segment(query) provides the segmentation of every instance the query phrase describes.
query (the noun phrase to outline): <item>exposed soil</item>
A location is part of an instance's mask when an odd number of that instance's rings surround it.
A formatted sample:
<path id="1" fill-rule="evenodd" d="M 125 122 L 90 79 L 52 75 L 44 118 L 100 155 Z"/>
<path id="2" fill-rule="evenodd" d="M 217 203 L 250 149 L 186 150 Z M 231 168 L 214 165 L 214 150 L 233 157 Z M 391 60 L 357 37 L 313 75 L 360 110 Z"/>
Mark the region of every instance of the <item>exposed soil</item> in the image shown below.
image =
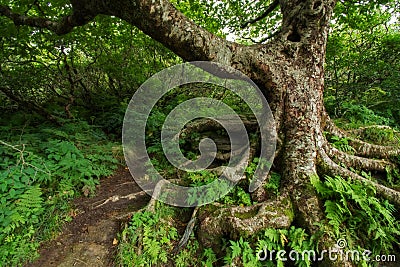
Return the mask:
<path id="1" fill-rule="evenodd" d="M 98 187 L 95 197 L 82 197 L 77 199 L 73 202 L 74 214 L 73 220 L 65 225 L 58 238 L 43 245 L 40 251 L 40 258 L 33 263 L 26 265 L 28 267 L 40 267 L 53 266 L 72 267 L 70 266 L 99 267 L 114 266 L 113 261 L 115 257 L 117 242 L 116 236 L 121 229 L 121 225 L 129 219 L 129 214 L 134 211 L 138 210 L 146 205 L 150 198 L 135 184 L 133 179 L 128 170 L 122 168 L 112 176 L 102 179 L 101 183 Z"/>

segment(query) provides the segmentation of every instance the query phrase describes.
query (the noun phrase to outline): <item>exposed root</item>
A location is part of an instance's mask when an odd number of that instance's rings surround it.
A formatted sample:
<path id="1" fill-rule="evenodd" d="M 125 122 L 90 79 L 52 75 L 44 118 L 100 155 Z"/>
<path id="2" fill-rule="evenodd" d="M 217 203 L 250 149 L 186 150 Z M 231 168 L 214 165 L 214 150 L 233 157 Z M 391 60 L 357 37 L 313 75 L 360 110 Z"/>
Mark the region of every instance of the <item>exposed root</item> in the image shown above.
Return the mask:
<path id="1" fill-rule="evenodd" d="M 223 127 L 215 120 L 206 118 L 202 118 L 191 122 L 186 126 L 186 128 L 181 131 L 181 134 L 189 134 L 195 132 L 200 133 L 198 132 L 212 131 L 218 129 L 223 129 Z M 256 130 L 258 126 L 257 120 L 253 117 L 248 117 L 240 115 L 239 116 L 244 126 L 249 130 Z M 225 118 L 219 118 L 226 120 L 228 123 L 230 119 L 227 117 L 223 117 Z M 233 120 L 232 119 L 233 123 L 238 123 L 237 121 Z"/>
<path id="2" fill-rule="evenodd" d="M 358 128 L 359 129 L 354 129 L 350 131 L 349 132 L 353 134 L 358 135 L 359 135 L 366 131 L 364 130 L 371 129 L 378 129 L 382 130 L 382 129 L 386 130 L 390 130 L 396 133 L 400 133 L 392 128 L 392 127 L 384 125 L 369 125 L 371 126 L 366 126 Z"/>
<path id="3" fill-rule="evenodd" d="M 187 225 L 184 233 L 178 244 L 175 247 L 172 252 L 176 255 L 177 254 L 178 254 L 181 249 L 185 247 L 187 243 L 195 225 L 197 217 L 196 216 L 199 207 L 196 207 L 193 212 L 190 220 Z"/>
<path id="4" fill-rule="evenodd" d="M 400 207 L 400 192 L 387 187 L 372 181 L 361 176 L 347 169 L 340 166 L 333 161 L 326 153 L 322 148 L 319 152 L 320 159 L 319 166 L 322 172 L 332 176 L 336 176 L 349 177 L 354 180 L 369 184 L 375 187 L 377 194 L 392 202 L 392 203 L 398 207 Z"/>
<path id="5" fill-rule="evenodd" d="M 124 196 L 116 195 L 112 196 L 107 199 L 95 202 L 94 204 L 101 202 L 103 202 L 102 203 L 91 208 L 96 209 L 104 205 L 105 205 L 110 202 L 116 202 L 123 199 L 127 199 L 130 200 L 135 199 L 140 196 L 144 196 L 146 194 L 145 191 L 141 191 L 141 192 L 132 193 L 128 195 Z"/>
<path id="6" fill-rule="evenodd" d="M 361 157 L 348 154 L 337 149 L 328 143 L 324 145 L 324 149 L 329 157 L 338 160 L 335 162 L 340 162 L 345 164 L 346 166 L 356 168 L 354 169 L 359 169 L 373 171 L 385 172 L 387 167 L 396 168 L 396 165 L 390 162 L 385 160 L 371 159 Z"/>
<path id="7" fill-rule="evenodd" d="M 356 151 L 356 155 L 358 156 L 372 158 L 384 158 L 386 159 L 400 154 L 400 148 L 396 147 L 388 146 L 384 146 L 371 144 L 354 138 L 347 133 L 336 126 L 331 119 L 327 118 L 325 126 L 325 130 L 338 137 L 343 138 L 348 138 L 350 144 Z"/>
<path id="8" fill-rule="evenodd" d="M 149 202 L 146 208 L 146 211 L 152 212 L 154 213 L 157 200 L 160 196 L 161 195 L 161 191 L 164 185 L 168 183 L 166 182 L 179 182 L 179 180 L 177 179 L 167 180 L 161 179 L 156 185 L 152 194 L 152 197 Z"/>
<path id="9" fill-rule="evenodd" d="M 222 237 L 229 235 L 233 240 L 241 236 L 245 237 L 253 235 L 266 228 L 288 228 L 291 224 L 293 220 L 293 214 L 292 204 L 289 197 L 281 195 L 278 199 L 256 204 L 252 206 L 242 207 L 238 206 L 232 207 L 222 208 L 215 204 L 208 205 L 202 210 L 199 216 L 200 220 L 199 239 L 204 246 L 213 248 L 217 253 L 220 248 Z"/>

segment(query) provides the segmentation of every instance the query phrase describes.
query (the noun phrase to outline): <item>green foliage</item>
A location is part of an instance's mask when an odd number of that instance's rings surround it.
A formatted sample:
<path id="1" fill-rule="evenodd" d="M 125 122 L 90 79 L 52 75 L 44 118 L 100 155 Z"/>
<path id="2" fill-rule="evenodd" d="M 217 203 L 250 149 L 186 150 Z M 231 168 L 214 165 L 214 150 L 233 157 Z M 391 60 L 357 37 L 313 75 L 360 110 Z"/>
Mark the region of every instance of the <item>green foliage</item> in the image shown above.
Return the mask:
<path id="1" fill-rule="evenodd" d="M 203 266 L 210 267 L 214 266 L 213 263 L 215 263 L 217 261 L 217 257 L 211 248 L 205 248 L 202 254 L 203 258 L 202 262 L 201 262 Z"/>
<path id="2" fill-rule="evenodd" d="M 336 148 L 341 151 L 346 152 L 350 154 L 352 154 L 356 151 L 355 150 L 351 145 L 350 147 L 349 140 L 346 138 L 342 138 L 335 136 L 331 136 L 329 139 L 329 140 L 335 148 Z"/>
<path id="3" fill-rule="evenodd" d="M 376 115 L 375 112 L 365 106 L 344 102 L 341 106 L 343 110 L 342 118 L 344 118 L 348 120 L 351 124 L 360 125 L 388 125 L 392 122 L 387 118 L 382 116 Z"/>
<path id="4" fill-rule="evenodd" d="M 230 244 L 228 253 L 227 254 L 224 258 L 225 264 L 230 265 L 231 265 L 236 261 L 240 261 L 243 265 L 244 266 L 260 266 L 260 263 L 257 257 L 256 251 L 252 248 L 249 242 L 244 240 L 241 236 L 238 241 L 229 240 Z"/>
<path id="5" fill-rule="evenodd" d="M 397 187 L 400 187 L 400 172 L 399 170 L 394 168 L 386 167 L 387 181 L 389 185 L 389 186 L 393 187 L 397 185 Z"/>
<path id="6" fill-rule="evenodd" d="M 155 213 L 143 210 L 134 214 L 130 222 L 129 226 L 124 229 L 120 237 L 121 241 L 118 247 L 117 263 L 121 266 L 150 266 L 171 265 L 173 261 L 174 266 L 186 266 L 189 262 L 194 266 L 198 266 L 202 260 L 206 266 L 211 266 L 216 259 L 215 254 L 209 250 L 203 256 L 199 255 L 199 244 L 192 234 L 189 239 L 188 244 L 175 255 L 173 251 L 179 240 L 176 224 L 171 218 L 176 214 L 176 209 L 163 205 L 158 205 Z"/>
<path id="7" fill-rule="evenodd" d="M 400 117 L 399 103 L 400 63 L 399 57 L 400 47 L 400 39 L 398 19 L 398 8 L 395 1 L 365 1 L 361 4 L 355 4 L 349 1 L 337 2 L 334 19 L 327 46 L 325 100 L 327 110 L 333 117 L 343 117 L 350 122 L 367 125 L 376 124 L 400 124 Z"/>
<path id="8" fill-rule="evenodd" d="M 265 189 L 269 192 L 274 193 L 272 194 L 278 195 L 281 181 L 281 178 L 280 174 L 272 171 L 271 170 L 269 178 L 267 182 L 264 186 Z M 255 157 L 250 164 L 246 167 L 245 172 L 246 175 L 248 179 L 253 179 L 253 176 L 258 164 L 259 164 L 260 159 L 259 158 Z M 263 163 L 266 164 L 270 164 L 267 162 Z"/>
<path id="9" fill-rule="evenodd" d="M 275 172 L 271 172 L 270 175 L 271 175 L 268 181 L 264 186 L 264 187 L 267 191 L 271 191 L 276 195 L 278 195 L 281 183 L 281 176 L 280 174 Z"/>
<path id="10" fill-rule="evenodd" d="M 284 266 L 285 262 L 293 259 L 295 266 L 311 266 L 312 257 L 302 257 L 302 252 L 312 250 L 316 251 L 314 242 L 312 240 L 306 233 L 304 229 L 292 226 L 290 229 L 278 229 L 268 228 L 256 237 L 245 241 L 241 236 L 238 241 L 229 240 L 230 245 L 224 258 L 224 263 L 230 266 L 233 264 L 252 267 L 261 266 Z M 278 253 L 278 251 L 285 251 L 284 257 Z M 291 254 L 291 258 L 287 256 Z"/>
<path id="11" fill-rule="evenodd" d="M 355 181 L 347 180 L 340 177 L 327 177 L 323 183 L 316 176 L 312 181 L 313 186 L 325 201 L 325 208 L 326 216 L 334 234 L 338 238 L 346 237 L 350 249 L 367 249 L 372 251 L 373 255 L 377 255 L 391 252 L 394 244 L 398 242 L 400 234 L 400 225 L 394 216 L 396 212 L 394 206 L 387 201 L 382 201 L 376 197 L 376 191 L 372 186 Z"/>
<path id="12" fill-rule="evenodd" d="M 313 239 L 301 228 L 297 228 L 293 226 L 289 229 L 266 229 L 256 236 L 245 239 L 241 237 L 237 240 L 228 240 L 224 258 L 218 258 L 211 248 L 201 248 L 193 234 L 190 238 L 187 245 L 175 255 L 173 252 L 175 247 L 179 240 L 176 227 L 181 223 L 176 221 L 177 213 L 177 209 L 163 205 L 158 203 L 155 213 L 143 210 L 134 214 L 129 224 L 121 234 L 118 248 L 117 263 L 120 266 L 157 266 L 161 265 L 182 266 L 187 266 L 190 261 L 190 266 L 219 266 L 223 262 L 228 266 L 236 265 L 252 267 L 261 266 L 283 266 L 284 261 L 278 257 L 277 251 L 282 250 L 287 252 L 294 250 L 297 256 L 294 261 L 295 266 L 311 266 L 312 254 L 310 258 L 306 257 L 302 258 L 301 252 L 316 249 Z M 266 260 L 262 258 L 264 253 L 268 254 Z M 272 256 L 272 260 L 268 259 Z"/>
<path id="13" fill-rule="evenodd" d="M 120 135 L 123 117 L 128 102 L 137 88 L 148 78 L 153 74 L 168 66 L 180 62 L 179 58 L 160 44 L 125 22 L 108 16 L 97 16 L 91 23 L 82 27 L 77 27 L 72 33 L 59 37 L 46 30 L 33 31 L 30 27 L 15 26 L 8 18 L 1 17 L 1 44 L 0 58 L 2 63 L 0 77 L 0 108 L 4 111 L 24 111 L 28 113 L 35 112 L 46 118 L 51 117 L 61 119 L 69 118 L 83 119 L 101 127 L 105 132 Z M 5 0 L 2 4 L 11 6 L 14 11 L 33 16 L 45 16 L 49 18 L 56 18 L 69 13 L 70 7 L 68 1 L 56 1 L 48 4 L 42 3 L 17 3 Z"/>
<path id="14" fill-rule="evenodd" d="M 59 128 L 49 125 L 42 125 L 37 128 L 27 124 L 21 128 L 11 123 L 7 126 L 1 126 L 0 137 L 0 194 L 0 226 L 3 230 L 0 234 L 0 261 L 6 265 L 16 266 L 37 256 L 36 250 L 39 245 L 39 241 L 51 237 L 59 224 L 68 219 L 66 215 L 67 209 L 65 201 L 82 193 L 86 195 L 93 193 L 100 177 L 110 175 L 116 167 L 116 161 L 113 157 L 111 148 L 114 144 L 109 142 L 102 132 L 84 122 L 68 122 Z M 18 119 L 15 117 L 14 123 L 18 123 Z"/>
<path id="15" fill-rule="evenodd" d="M 253 204 L 250 194 L 247 192 L 241 187 L 237 185 L 226 195 L 221 199 L 221 202 L 231 205 L 250 206 Z"/>
<path id="16" fill-rule="evenodd" d="M 177 232 L 175 228 L 167 228 L 164 224 L 160 223 L 160 214 L 154 214 L 146 211 L 136 213 L 132 218 L 130 227 L 121 234 L 126 237 L 129 232 L 129 245 L 120 247 L 122 255 L 126 255 L 131 250 L 136 249 L 133 245 L 138 244 L 138 246 L 143 246 L 142 252 L 138 255 L 130 253 L 131 258 L 129 262 L 120 262 L 124 266 L 142 266 L 146 265 L 151 266 L 160 263 L 165 263 L 168 261 L 166 248 L 172 249 L 171 238 L 176 238 Z M 124 256 L 122 256 L 120 260 L 125 260 Z"/>
<path id="17" fill-rule="evenodd" d="M 209 203 L 217 199 L 217 197 L 226 195 L 230 190 L 231 185 L 229 181 L 222 179 L 215 179 L 218 177 L 213 174 L 207 171 L 201 171 L 212 175 L 208 179 L 204 181 L 200 181 L 192 185 L 193 187 L 189 189 L 187 202 L 190 206 L 196 203 Z M 208 183 L 212 183 L 212 185 L 206 190 L 200 186 Z"/>
<path id="18" fill-rule="evenodd" d="M 400 143 L 399 134 L 394 129 L 390 128 L 368 127 L 363 130 L 362 135 L 362 139 L 368 142 L 374 143 L 382 145 L 399 145 Z"/>

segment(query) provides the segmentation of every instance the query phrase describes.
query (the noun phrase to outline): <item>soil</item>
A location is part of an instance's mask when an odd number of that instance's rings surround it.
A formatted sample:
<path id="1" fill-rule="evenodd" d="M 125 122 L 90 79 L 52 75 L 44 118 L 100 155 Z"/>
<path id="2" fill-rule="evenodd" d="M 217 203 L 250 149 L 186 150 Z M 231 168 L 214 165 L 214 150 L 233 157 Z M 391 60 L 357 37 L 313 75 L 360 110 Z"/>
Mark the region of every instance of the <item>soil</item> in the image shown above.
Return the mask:
<path id="1" fill-rule="evenodd" d="M 136 184 L 128 170 L 122 167 L 112 176 L 102 179 L 101 183 L 98 187 L 95 197 L 82 197 L 73 201 L 73 211 L 74 215 L 72 221 L 64 225 L 63 229 L 57 238 L 43 245 L 39 251 L 41 256 L 34 262 L 25 266 L 27 267 L 41 267 L 52 266 L 69 267 L 73 266 L 92 267 L 102 267 L 115 266 L 114 261 L 118 242 L 117 235 L 121 230 L 121 228 L 129 219 L 131 213 L 144 207 L 150 199 Z"/>

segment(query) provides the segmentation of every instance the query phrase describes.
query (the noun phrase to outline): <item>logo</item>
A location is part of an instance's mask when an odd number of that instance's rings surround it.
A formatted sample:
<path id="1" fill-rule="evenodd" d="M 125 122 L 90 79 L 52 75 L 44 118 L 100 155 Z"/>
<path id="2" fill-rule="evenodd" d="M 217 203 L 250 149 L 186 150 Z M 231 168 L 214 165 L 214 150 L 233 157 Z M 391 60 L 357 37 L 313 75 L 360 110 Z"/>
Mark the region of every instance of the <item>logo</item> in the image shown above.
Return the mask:
<path id="1" fill-rule="evenodd" d="M 161 130 L 161 142 L 164 154 L 168 160 L 174 167 L 187 172 L 193 172 L 207 169 L 214 160 L 217 152 L 217 147 L 214 141 L 209 138 L 202 139 L 199 144 L 200 156 L 195 160 L 190 160 L 183 155 L 179 146 L 181 135 L 188 123 L 203 118 L 210 119 L 220 124 L 225 130 L 229 136 L 231 148 L 229 164 L 223 167 L 222 176 L 210 183 L 202 186 L 192 187 L 181 186 L 166 179 L 158 172 L 152 164 L 146 148 L 146 125 L 151 112 L 158 102 L 164 95 L 178 87 L 193 83 L 203 83 L 222 87 L 232 92 L 248 105 L 257 121 L 260 132 L 260 151 L 258 164 L 249 185 L 249 192 L 253 191 L 263 183 L 271 166 L 275 152 L 276 138 L 275 122 L 268 104 L 262 93 L 252 80 L 242 73 L 230 67 L 215 63 L 198 61 L 181 64 L 165 69 L 154 75 L 141 85 L 132 98 L 127 108 L 123 122 L 122 141 L 126 163 L 136 183 L 147 193 L 158 200 L 170 205 L 184 207 L 191 207 L 204 205 L 215 201 L 227 194 L 244 175 L 245 169 L 250 159 L 250 148 L 249 135 L 239 115 L 228 105 L 217 99 L 205 97 L 198 97 L 190 99 L 178 105 L 167 115 Z"/>

